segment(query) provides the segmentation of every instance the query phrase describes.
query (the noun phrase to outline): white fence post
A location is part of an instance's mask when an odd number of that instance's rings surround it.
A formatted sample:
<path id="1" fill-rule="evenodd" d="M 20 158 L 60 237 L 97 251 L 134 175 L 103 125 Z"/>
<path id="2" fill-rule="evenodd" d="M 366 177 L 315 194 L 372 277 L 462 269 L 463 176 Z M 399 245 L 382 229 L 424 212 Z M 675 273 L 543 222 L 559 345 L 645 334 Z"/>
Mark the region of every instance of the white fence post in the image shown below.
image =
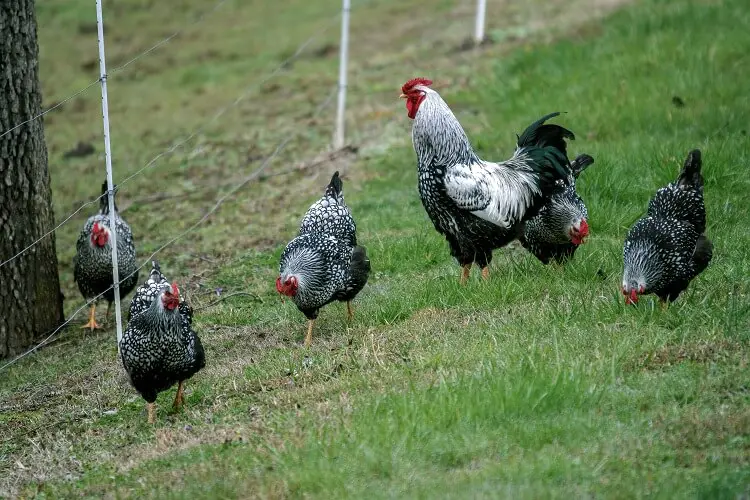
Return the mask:
<path id="1" fill-rule="evenodd" d="M 116 216 L 114 206 L 113 176 L 112 172 L 108 105 L 107 84 L 102 11 L 101 0 L 96 0 L 99 55 L 102 100 L 103 125 L 105 149 L 105 160 L 107 177 L 108 197 L 110 221 L 109 225 L 111 238 L 115 309 L 116 326 L 118 350 L 119 354 L 122 331 L 118 264 L 117 245 Z"/>
<path id="2" fill-rule="evenodd" d="M 477 0 L 477 9 L 475 27 L 475 44 L 478 45 L 484 41 L 485 37 L 485 27 L 486 5 L 486 0 Z"/>
<path id="3" fill-rule="evenodd" d="M 348 43 L 349 36 L 350 0 L 343 0 L 340 51 L 339 81 L 338 86 L 338 102 L 335 133 L 333 143 L 334 149 L 339 149 L 343 148 L 345 141 L 344 128 L 345 130 L 345 107 L 347 84 Z"/>

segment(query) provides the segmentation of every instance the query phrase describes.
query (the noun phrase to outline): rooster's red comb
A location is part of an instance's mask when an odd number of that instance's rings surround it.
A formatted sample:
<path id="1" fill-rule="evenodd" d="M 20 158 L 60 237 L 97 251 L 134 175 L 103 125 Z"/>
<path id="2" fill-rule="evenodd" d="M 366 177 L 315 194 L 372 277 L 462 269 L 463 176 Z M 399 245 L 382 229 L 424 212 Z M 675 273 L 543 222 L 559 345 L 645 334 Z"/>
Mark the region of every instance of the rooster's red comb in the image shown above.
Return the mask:
<path id="1" fill-rule="evenodd" d="M 432 85 L 433 81 L 426 78 L 418 77 L 419 78 L 414 78 L 406 82 L 402 87 L 402 93 L 406 93 L 410 91 L 414 87 L 417 85 L 421 85 L 428 86 Z"/>
<path id="2" fill-rule="evenodd" d="M 176 282 L 174 282 L 171 286 L 171 293 L 176 296 L 179 296 L 179 291 L 178 286 Z"/>

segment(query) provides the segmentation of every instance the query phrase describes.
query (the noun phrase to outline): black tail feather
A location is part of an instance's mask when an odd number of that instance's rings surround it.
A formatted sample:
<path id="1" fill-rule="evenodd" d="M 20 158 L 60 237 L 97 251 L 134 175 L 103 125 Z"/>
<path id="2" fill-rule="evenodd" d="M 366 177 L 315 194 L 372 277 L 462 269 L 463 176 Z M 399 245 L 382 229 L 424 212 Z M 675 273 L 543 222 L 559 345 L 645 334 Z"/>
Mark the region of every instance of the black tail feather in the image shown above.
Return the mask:
<path id="1" fill-rule="evenodd" d="M 695 249 L 693 255 L 693 259 L 696 271 L 696 276 L 702 272 L 708 267 L 713 255 L 713 243 L 702 233 L 697 240 Z"/>
<path id="2" fill-rule="evenodd" d="M 351 259 L 350 268 L 352 272 L 356 270 L 361 273 L 363 273 L 366 275 L 370 273 L 371 267 L 370 261 L 366 253 L 366 248 L 362 246 L 357 246 L 353 248 Z"/>
<path id="3" fill-rule="evenodd" d="M 571 163 L 571 170 L 574 177 L 577 178 L 581 172 L 594 163 L 594 158 L 587 154 L 579 154 Z"/>
<path id="4" fill-rule="evenodd" d="M 345 291 L 338 300 L 351 300 L 363 289 L 367 282 L 371 268 L 370 261 L 366 253 L 366 248 L 361 246 L 357 246 L 353 249 L 351 257 L 348 278 L 347 276 Z"/>
<path id="5" fill-rule="evenodd" d="M 696 149 L 689 153 L 686 159 L 677 181 L 680 186 L 699 188 L 703 187 L 703 178 L 701 174 L 702 160 L 701 151 Z"/>
<path id="6" fill-rule="evenodd" d="M 339 176 L 339 172 L 337 170 L 333 175 L 329 184 L 327 185 L 325 193 L 328 196 L 336 198 L 340 197 L 343 190 L 343 184 Z"/>
<path id="7" fill-rule="evenodd" d="M 100 201 L 100 213 L 105 215 L 109 214 L 109 198 L 106 178 L 102 185 Z M 117 191 L 117 185 L 113 185 L 113 192 L 116 197 Z M 114 205 L 115 212 L 119 211 L 118 210 L 115 200 Z"/>
<path id="8" fill-rule="evenodd" d="M 557 180 L 567 180 L 571 173 L 571 166 L 567 156 L 567 145 L 565 139 L 575 140 L 573 132 L 558 125 L 544 123 L 547 119 L 558 116 L 559 112 L 548 114 L 527 127 L 518 139 L 517 144 L 517 151 L 522 150 L 524 155 L 531 160 L 531 166 L 539 175 L 540 186 L 546 197 Z"/>
<path id="9" fill-rule="evenodd" d="M 565 139 L 575 140 L 575 136 L 572 131 L 555 124 L 545 124 L 546 120 L 560 115 L 560 112 L 553 112 L 541 118 L 528 126 L 518 138 L 517 145 L 519 148 L 536 146 L 541 148 L 552 147 L 558 150 L 567 158 L 567 146 Z"/>

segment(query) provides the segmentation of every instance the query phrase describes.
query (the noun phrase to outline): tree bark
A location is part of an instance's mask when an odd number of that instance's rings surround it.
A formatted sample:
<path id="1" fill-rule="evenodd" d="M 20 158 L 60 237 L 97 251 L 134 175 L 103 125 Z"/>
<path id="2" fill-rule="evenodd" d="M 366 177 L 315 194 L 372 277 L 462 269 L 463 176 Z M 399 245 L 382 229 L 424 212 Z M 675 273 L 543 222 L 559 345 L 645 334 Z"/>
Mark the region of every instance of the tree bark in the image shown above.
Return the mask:
<path id="1" fill-rule="evenodd" d="M 0 138 L 0 263 L 15 255 L 54 227 L 54 218 L 42 119 L 36 119 Z M 60 291 L 54 232 L 22 255 L 0 268 L 0 358 L 20 352 L 43 334 L 57 327 L 63 320 L 62 295 Z M 40 113 L 42 100 L 38 71 L 37 28 L 33 0 L 0 1 L 0 134 L 26 120 Z"/>

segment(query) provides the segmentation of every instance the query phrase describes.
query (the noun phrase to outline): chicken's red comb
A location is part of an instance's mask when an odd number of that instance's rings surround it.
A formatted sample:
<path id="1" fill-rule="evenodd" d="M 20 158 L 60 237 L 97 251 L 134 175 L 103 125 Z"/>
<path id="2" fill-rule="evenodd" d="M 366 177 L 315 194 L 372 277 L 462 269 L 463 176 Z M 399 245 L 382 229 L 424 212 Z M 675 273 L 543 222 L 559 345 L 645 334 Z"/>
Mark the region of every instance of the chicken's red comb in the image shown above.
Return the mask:
<path id="1" fill-rule="evenodd" d="M 410 80 L 405 83 L 402 87 L 402 93 L 406 93 L 410 90 L 417 85 L 421 85 L 428 86 L 432 85 L 433 81 L 426 78 L 421 77 L 417 77 Z"/>
<path id="2" fill-rule="evenodd" d="M 179 296 L 179 290 L 176 282 L 175 282 L 171 285 L 172 293 L 173 295 L 178 296 Z"/>

